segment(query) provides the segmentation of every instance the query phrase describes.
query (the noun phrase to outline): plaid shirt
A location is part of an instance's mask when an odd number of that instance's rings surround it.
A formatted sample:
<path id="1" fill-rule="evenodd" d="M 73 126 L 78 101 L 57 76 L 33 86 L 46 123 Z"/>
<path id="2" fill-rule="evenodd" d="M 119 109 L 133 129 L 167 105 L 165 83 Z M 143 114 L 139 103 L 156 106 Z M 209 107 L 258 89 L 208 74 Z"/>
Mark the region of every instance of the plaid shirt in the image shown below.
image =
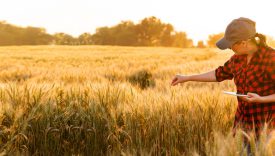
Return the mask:
<path id="1" fill-rule="evenodd" d="M 248 65 L 247 62 L 247 55 L 234 55 L 226 62 L 225 62 L 224 66 L 220 66 L 215 70 L 216 78 L 218 82 L 225 80 L 234 78 L 234 82 L 237 88 L 237 93 L 243 94 L 247 94 L 248 92 L 255 93 L 261 96 L 267 96 L 275 93 L 275 50 L 271 48 L 267 47 L 260 47 L 258 51 L 254 53 Z M 255 128 L 256 134 L 259 134 L 260 130 L 263 126 L 264 122 L 269 122 L 269 128 L 275 128 L 275 102 L 269 103 L 249 103 L 242 100 L 238 97 L 238 105 L 235 117 L 234 125 L 234 129 L 238 126 L 242 127 L 245 131 L 249 131 Z"/>

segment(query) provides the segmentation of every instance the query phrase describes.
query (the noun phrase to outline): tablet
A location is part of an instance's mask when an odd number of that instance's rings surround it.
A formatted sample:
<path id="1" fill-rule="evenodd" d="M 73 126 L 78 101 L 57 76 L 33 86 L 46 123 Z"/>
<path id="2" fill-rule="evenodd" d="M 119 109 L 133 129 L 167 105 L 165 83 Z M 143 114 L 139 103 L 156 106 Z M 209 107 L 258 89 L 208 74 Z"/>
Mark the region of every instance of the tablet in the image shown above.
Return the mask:
<path id="1" fill-rule="evenodd" d="M 238 94 L 234 92 L 224 91 L 222 92 L 225 94 L 227 94 L 235 96 L 244 97 L 248 97 L 248 95 L 242 94 Z"/>

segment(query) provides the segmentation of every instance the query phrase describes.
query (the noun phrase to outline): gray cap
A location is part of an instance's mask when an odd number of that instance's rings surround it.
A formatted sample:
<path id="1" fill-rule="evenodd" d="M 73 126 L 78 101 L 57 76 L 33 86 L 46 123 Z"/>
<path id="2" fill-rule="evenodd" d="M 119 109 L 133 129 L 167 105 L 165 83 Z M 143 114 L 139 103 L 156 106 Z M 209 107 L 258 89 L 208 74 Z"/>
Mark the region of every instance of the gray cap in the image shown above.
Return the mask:
<path id="1" fill-rule="evenodd" d="M 241 17 L 237 19 L 235 19 L 227 26 L 224 37 L 217 42 L 216 45 L 219 49 L 223 50 L 229 48 L 236 42 L 246 40 L 252 38 L 256 33 L 256 27 L 255 29 L 256 24 L 255 22 L 247 18 Z"/>

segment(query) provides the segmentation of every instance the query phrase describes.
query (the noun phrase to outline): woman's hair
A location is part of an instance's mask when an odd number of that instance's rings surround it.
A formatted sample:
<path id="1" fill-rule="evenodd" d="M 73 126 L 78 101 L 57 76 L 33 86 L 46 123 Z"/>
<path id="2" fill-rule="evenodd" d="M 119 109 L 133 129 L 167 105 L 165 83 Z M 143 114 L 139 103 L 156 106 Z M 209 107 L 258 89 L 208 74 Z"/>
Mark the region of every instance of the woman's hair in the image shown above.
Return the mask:
<path id="1" fill-rule="evenodd" d="M 262 34 L 258 33 L 254 34 L 256 35 L 250 40 L 258 46 L 261 47 L 267 47 L 266 38 L 266 36 Z"/>

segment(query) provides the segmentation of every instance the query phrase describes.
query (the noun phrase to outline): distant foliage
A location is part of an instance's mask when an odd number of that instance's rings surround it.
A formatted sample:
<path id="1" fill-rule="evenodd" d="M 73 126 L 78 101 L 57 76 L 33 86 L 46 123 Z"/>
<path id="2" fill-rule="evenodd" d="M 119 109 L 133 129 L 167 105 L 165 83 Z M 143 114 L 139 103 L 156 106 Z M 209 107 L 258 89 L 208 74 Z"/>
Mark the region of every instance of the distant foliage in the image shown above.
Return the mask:
<path id="1" fill-rule="evenodd" d="M 193 47 L 193 41 L 192 39 L 188 39 L 187 36 L 188 35 L 184 32 L 176 32 L 173 36 L 173 41 L 172 46 L 175 47 L 179 47 L 186 48 L 184 47 L 188 48 Z"/>
<path id="2" fill-rule="evenodd" d="M 201 40 L 202 41 L 198 41 L 197 47 L 200 48 L 205 48 L 207 46 L 205 46 L 203 41 Z"/>
<path id="3" fill-rule="evenodd" d="M 154 46 L 177 47 L 187 48 L 193 46 L 192 40 L 188 38 L 186 32 L 176 32 L 171 24 L 167 23 L 164 23 L 159 19 L 153 16 L 151 17 L 145 18 L 135 25 L 132 21 L 123 21 L 116 25 L 109 27 L 106 26 L 97 28 L 95 33 L 91 34 L 86 32 L 76 37 L 70 35 L 62 32 L 51 35 L 47 34 L 45 29 L 41 28 L 30 27 L 24 28 L 8 24 L 4 22 L 0 22 L 0 45 L 36 45 L 40 44 L 42 45 L 46 44 L 67 45 L 109 45 L 132 46 Z"/>
<path id="4" fill-rule="evenodd" d="M 118 45 L 127 46 L 125 45 L 133 46 L 137 45 L 137 41 L 138 41 L 134 23 L 130 21 L 122 21 L 121 23 L 115 26 L 111 27 L 103 27 L 97 28 L 96 32 L 93 36 L 92 34 L 92 39 L 94 42 L 94 44 L 105 45 Z"/>
<path id="5" fill-rule="evenodd" d="M 141 89 L 145 89 L 149 87 L 153 87 L 155 86 L 155 82 L 153 78 L 152 79 L 152 75 L 149 71 L 145 70 L 141 70 L 133 74 L 129 77 L 129 82 L 135 85 L 138 85 Z"/>
<path id="6" fill-rule="evenodd" d="M 104 45 L 114 45 L 143 46 L 159 46 L 188 47 L 192 47 L 193 43 L 191 39 L 188 39 L 186 33 L 182 32 L 176 32 L 171 24 L 162 23 L 161 20 L 153 16 L 144 19 L 139 23 L 135 25 L 132 21 L 123 21 L 119 24 L 115 26 L 111 27 L 102 27 L 97 29 L 96 33 L 92 37 L 95 44 Z"/>
<path id="7" fill-rule="evenodd" d="M 89 33 L 85 33 L 81 34 L 78 38 L 78 40 L 79 44 L 84 45 L 89 45 L 94 44 L 92 37 L 93 36 Z"/>
<path id="8" fill-rule="evenodd" d="M 2 21 L 2 23 L 0 20 L 0 45 L 42 45 L 49 44 L 51 43 L 53 38 L 51 35 L 47 34 L 45 28 L 29 27 L 24 28 L 12 25 Z"/>
<path id="9" fill-rule="evenodd" d="M 224 35 L 224 33 L 219 33 L 217 34 L 213 34 L 208 36 L 208 40 L 207 43 L 208 47 L 216 47 L 216 42 L 221 39 Z"/>
<path id="10" fill-rule="evenodd" d="M 53 43 L 57 45 L 75 45 L 79 44 L 78 40 L 70 35 L 63 33 L 57 33 L 53 35 L 54 39 L 54 42 Z"/>

